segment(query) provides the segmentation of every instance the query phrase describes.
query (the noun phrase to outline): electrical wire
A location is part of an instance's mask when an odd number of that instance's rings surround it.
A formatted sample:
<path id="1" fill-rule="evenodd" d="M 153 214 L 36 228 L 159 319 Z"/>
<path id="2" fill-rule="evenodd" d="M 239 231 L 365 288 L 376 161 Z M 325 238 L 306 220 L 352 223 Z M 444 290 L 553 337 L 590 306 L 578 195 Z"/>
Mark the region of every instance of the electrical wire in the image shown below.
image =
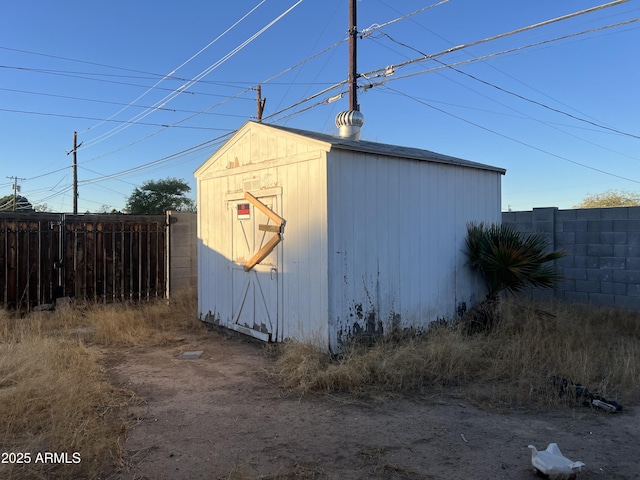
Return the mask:
<path id="1" fill-rule="evenodd" d="M 139 79 L 153 79 L 163 75 L 158 74 L 148 73 L 149 76 L 120 75 L 94 72 L 85 72 L 51 69 L 46 69 L 30 67 L 10 65 L 0 65 L 0 68 L 11 70 L 15 70 L 65 76 L 89 80 L 104 81 L 94 77 L 109 77 Z M 204 79 L 197 82 L 200 84 L 212 85 L 225 87 L 242 89 L 258 83 L 254 81 L 240 81 L 221 80 L 217 81 Z M 303 63 L 317 56 L 322 54 L 338 45 L 349 40 L 346 38 L 305 60 L 300 63 Z M 190 82 L 194 78 L 189 78 L 179 77 L 174 75 L 166 80 L 185 82 Z M 134 84 L 119 82 L 108 82 L 119 84 L 145 88 L 149 88 L 148 85 Z M 176 89 L 170 88 L 155 88 L 159 90 L 173 91 Z M 299 65 L 296 65 L 280 73 L 285 73 Z M 109 66 L 109 68 L 121 68 L 116 66 Z M 217 95 L 209 94 L 213 96 L 226 96 L 221 94 Z M 204 94 L 200 92 L 192 92 L 198 94 Z M 305 84 L 303 81 L 299 83 Z M 123 103 L 122 105 L 128 105 Z"/>
<path id="2" fill-rule="evenodd" d="M 640 180 L 637 180 L 609 172 L 587 165 L 553 153 L 496 131 L 451 113 L 443 109 L 434 106 L 413 96 L 389 87 L 385 86 L 385 88 L 398 94 L 437 111 L 484 130 L 522 145 L 548 155 L 573 164 L 610 176 L 620 179 L 640 184 Z"/>
<path id="3" fill-rule="evenodd" d="M 45 116 L 50 116 L 62 118 L 69 118 L 87 120 L 101 120 L 100 118 L 63 114 L 59 114 L 43 112 L 39 112 L 19 110 L 0 108 L 0 111 L 15 113 Z M 132 122 L 138 125 L 149 126 L 159 126 L 165 128 L 181 128 L 190 129 L 209 130 L 224 131 L 229 129 L 209 127 L 185 126 L 174 124 L 158 124 L 143 122 Z M 125 120 L 105 119 L 101 119 L 105 122 L 128 124 L 133 123 Z"/>
<path id="4" fill-rule="evenodd" d="M 313 95 L 263 118 L 265 120 L 271 118 L 299 105 L 318 97 L 346 83 L 346 79 L 345 81 L 333 85 Z M 167 127 L 163 127 L 162 129 L 136 141 L 112 151 L 80 163 L 84 164 L 104 157 L 120 151 L 143 141 L 162 132 Z M 235 95 L 206 109 L 179 121 L 172 126 L 190 119 L 200 114 L 208 111 L 232 100 L 252 90 L 252 88 L 249 88 Z M 282 74 L 287 72 L 328 51 L 340 44 L 342 40 L 325 49 L 317 54 L 311 56 L 291 67 L 271 77 L 267 81 L 276 78 Z M 326 100 L 310 107 L 326 104 Z M 284 118 L 288 118 L 293 115 L 289 115 Z M 309 110 L 307 108 L 301 111 Z"/>
<path id="5" fill-rule="evenodd" d="M 386 72 L 375 76 L 374 78 L 385 77 L 385 81 L 392 81 L 407 78 L 448 68 L 467 64 L 488 59 L 494 57 L 516 52 L 527 49 L 574 37 L 607 29 L 622 26 L 640 21 L 640 17 L 630 20 L 578 32 L 561 36 L 546 40 L 493 53 L 460 61 L 429 69 L 398 76 L 394 75 L 391 79 Z M 395 70 L 396 65 L 390 65 L 386 70 L 390 69 Z M 364 74 L 359 74 L 369 80 Z M 377 86 L 375 83 L 370 86 Z M 384 81 L 379 83 L 384 83 Z"/>
<path id="6" fill-rule="evenodd" d="M 232 99 L 237 98 L 243 99 L 241 95 L 253 89 L 249 87 L 238 94 L 231 97 L 226 97 L 225 100 L 202 111 L 198 112 L 192 112 L 195 114 L 171 125 L 163 125 L 160 130 L 141 139 L 119 148 L 110 152 L 79 163 L 79 164 L 85 164 L 91 161 L 99 159 L 122 150 L 145 140 L 156 135 L 167 128 L 183 122 L 199 114 L 209 114 L 209 110 L 228 102 Z M 262 83 L 275 83 L 273 80 L 286 73 L 333 49 L 346 41 L 348 39 L 343 39 L 319 52 L 306 58 L 294 65 L 263 81 Z M 35 179 L 67 169 L 68 167 L 63 167 L 65 168 L 59 169 L 32 177 L 29 179 Z M 335 85 L 327 89 L 302 101 L 303 103 L 312 99 L 326 91 L 336 87 Z M 298 105 L 302 102 L 299 102 L 275 113 L 278 114 Z M 143 73 L 148 73 L 134 70 L 111 66 L 107 67 Z M 64 57 L 59 57 L 67 60 L 78 61 L 84 63 L 95 64 L 92 62 L 85 62 Z M 36 54 L 40 55 L 49 56 L 44 54 Z M 29 54 L 34 52 L 25 52 Z M 108 66 L 101 64 L 97 64 L 103 66 Z M 317 105 L 319 105 L 326 102 L 322 102 Z M 241 115 L 237 115 L 237 117 L 242 117 Z M 150 107 L 142 107 L 146 109 Z M 177 112 L 181 110 L 173 110 Z M 169 89 L 173 92 L 175 90 Z M 294 115 L 295 113 L 288 116 Z M 59 58 L 54 56 L 52 57 Z"/>
<path id="7" fill-rule="evenodd" d="M 296 111 L 284 116 L 277 119 L 274 119 L 274 123 L 278 123 L 288 119 L 299 114 L 307 111 L 311 109 L 319 106 L 328 104 L 328 100 L 323 100 L 321 101 Z M 282 113 L 290 108 L 295 108 L 292 106 L 282 110 L 278 113 Z M 349 91 L 341 92 L 341 95 L 346 93 Z"/>
<path id="8" fill-rule="evenodd" d="M 483 64 L 516 82 L 539 94 L 552 100 L 557 103 L 574 111 L 586 117 L 596 120 L 596 119 L 581 111 L 572 106 L 570 106 L 527 83 L 503 70 L 495 65 L 487 62 Z M 446 38 L 413 19 L 409 19 L 412 23 L 454 47 L 455 44 Z M 382 0 L 378 0 L 378 2 L 395 11 L 400 14 L 403 13 Z M 474 57 L 470 52 L 465 50 L 464 53 L 470 57 Z M 604 16 L 603 18 L 610 18 L 615 15 Z M 616 17 L 620 15 L 619 13 L 615 13 Z M 635 9 L 635 11 L 640 10 L 640 9 Z"/>
<path id="9" fill-rule="evenodd" d="M 428 6 L 427 6 L 415 11 L 390 21 L 386 22 L 382 24 L 374 24 L 369 27 L 364 29 L 359 32 L 361 40 L 362 39 L 374 33 L 374 32 L 387 26 L 406 19 L 410 17 L 423 12 L 427 10 L 441 5 L 445 3 L 449 2 L 449 0 L 443 0 L 439 2 Z"/>
<path id="10" fill-rule="evenodd" d="M 118 172 L 80 181 L 79 184 L 88 184 L 112 179 L 116 179 L 121 176 L 128 175 L 150 168 L 165 164 L 168 162 L 209 149 L 217 144 L 221 144 L 224 140 L 235 132 L 235 131 L 224 134 L 194 146 L 152 161 Z M 265 118 L 270 118 L 296 107 L 337 87 L 346 84 L 346 80 L 333 86 L 285 108 Z M 320 105 L 324 105 L 328 102 L 324 100 L 322 101 L 290 114 L 282 118 L 288 118 Z"/>
<path id="11" fill-rule="evenodd" d="M 202 79 L 251 43 L 284 17 L 300 4 L 303 0 L 298 1 L 269 23 L 220 59 L 208 67 L 191 80 L 180 87 L 171 94 L 156 102 L 153 109 L 148 109 L 129 120 L 126 125 L 123 125 L 101 135 L 94 139 L 88 141 L 83 148 L 87 148 L 107 139 L 154 112 L 156 107 L 162 107 Z"/>
<path id="12" fill-rule="evenodd" d="M 138 140 L 101 155 L 79 163 L 79 165 L 88 163 L 105 157 L 123 150 L 150 138 L 160 133 L 165 129 L 190 119 L 199 114 L 211 114 L 209 111 L 226 103 L 234 99 L 241 98 L 242 95 L 252 90 L 254 88 L 248 88 L 233 96 L 224 98 L 225 100 L 198 112 L 191 112 L 195 114 L 170 125 L 163 125 L 161 130 L 157 131 Z M 335 43 L 329 47 L 307 58 L 269 78 L 261 83 L 271 82 L 274 79 L 290 71 L 327 52 L 341 44 L 347 40 L 342 40 Z M 321 95 L 327 91 L 326 89 L 302 101 L 302 103 Z M 274 116 L 300 104 L 300 102 L 275 113 Z M 54 172 L 49 172 L 32 178 L 37 178 Z M 227 115 L 230 116 L 240 117 L 244 118 L 246 116 L 238 115 Z M 329 90 L 337 87 L 332 85 Z M 182 111 L 180 110 L 171 110 L 174 111 Z M 289 114 L 286 118 L 291 117 Z M 321 104 L 327 102 L 321 102 Z"/>
<path id="13" fill-rule="evenodd" d="M 79 183 L 86 184 L 117 178 L 121 176 L 126 175 L 154 166 L 159 165 L 174 159 L 179 158 L 188 154 L 199 152 L 209 148 L 217 142 L 220 143 L 227 137 L 233 134 L 235 131 L 219 136 L 183 150 L 149 162 L 112 174 L 104 175 L 94 178 L 80 181 Z"/>
<path id="14" fill-rule="evenodd" d="M 120 175 L 128 174 L 163 162 L 171 160 L 178 155 L 182 155 L 191 150 L 190 148 L 185 151 L 181 152 L 160 159 L 155 161 L 149 162 L 140 166 L 110 175 L 96 178 L 86 181 L 99 181 L 111 178 L 115 178 Z M 317 93 L 297 102 L 266 117 L 263 119 L 267 119 L 275 117 L 287 111 L 311 100 L 345 84 L 346 84 L 346 80 L 328 87 Z M 326 101 L 322 101 L 283 117 L 279 118 L 278 121 L 303 112 L 315 107 L 326 103 Z M 612 3 L 616 4 L 629 0 L 621 0 Z M 332 48 L 343 42 L 341 41 L 329 48 Z M 502 34 L 493 38 L 498 38 L 503 36 L 506 34 Z M 327 49 L 320 53 L 325 53 L 328 49 Z M 574 16 L 577 14 L 573 14 L 569 16 Z M 474 41 L 474 45 L 478 43 Z M 397 76 L 394 80 L 398 78 Z"/>
<path id="15" fill-rule="evenodd" d="M 41 70 L 42 72 L 53 73 L 78 73 L 87 75 L 106 76 L 113 76 L 117 77 L 146 79 L 151 78 L 165 77 L 167 74 L 162 74 L 149 72 L 117 66 L 87 61 L 66 57 L 30 51 L 8 47 L 0 46 L 1 49 L 27 54 L 52 58 L 113 69 L 143 74 L 147 77 L 124 75 L 118 75 L 99 73 L 75 72 L 68 72 L 52 70 Z M 242 88 L 238 84 L 252 85 L 256 82 L 209 81 L 202 79 L 199 83 L 237 88 Z M 168 80 L 186 82 L 192 79 L 179 77 L 173 74 Z M 174 89 L 165 89 L 171 91 Z"/>
<path id="16" fill-rule="evenodd" d="M 615 133 L 638 139 L 640 139 L 640 135 L 637 135 L 604 125 L 600 123 L 583 118 L 550 106 L 538 101 L 529 98 L 499 86 L 447 64 L 434 57 L 434 61 L 460 74 L 486 85 L 496 89 L 502 92 L 549 110 L 566 116 L 578 121 L 583 122 L 602 129 L 611 131 Z M 383 35 L 395 43 L 410 49 L 422 55 L 427 55 L 417 49 L 404 43 L 400 42 L 383 32 Z M 626 24 L 628 22 L 622 22 Z"/>
<path id="17" fill-rule="evenodd" d="M 338 41 L 330 46 L 319 52 L 306 58 L 292 66 L 287 68 L 276 74 L 259 83 L 261 84 L 270 83 L 275 79 L 289 72 L 318 57 L 344 43 L 349 39 L 345 38 Z"/>
<path id="18" fill-rule="evenodd" d="M 640 158 L 632 156 L 622 152 L 609 148 L 577 135 L 571 133 L 557 126 L 557 123 L 540 120 L 536 118 L 519 111 L 512 107 L 473 90 L 476 93 L 483 96 L 493 102 L 497 103 L 502 106 L 519 114 L 520 115 L 510 115 L 515 118 L 535 121 L 548 127 L 556 130 L 564 134 L 601 149 L 630 159 L 634 161 L 640 161 Z M 445 105 L 481 111 L 496 115 L 509 115 L 504 113 L 474 108 L 467 105 L 458 105 L 431 100 L 428 101 L 431 103 L 440 103 Z M 574 127 L 573 125 L 558 124 L 565 127 Z M 592 131 L 599 131 L 601 130 L 588 129 Z M 464 87 L 469 88 L 462 84 L 458 84 Z M 583 129 L 587 127 L 579 127 Z"/>
<path id="19" fill-rule="evenodd" d="M 472 42 L 452 47 L 432 55 L 428 55 L 391 66 L 395 69 L 401 68 L 408 65 L 433 59 L 435 57 L 441 56 L 461 50 L 486 43 L 551 24 L 617 5 L 628 2 L 630 0 L 616 0 L 612 2 L 558 17 L 496 35 Z M 384 76 L 389 67 L 385 67 L 360 74 L 360 75 L 366 78 L 374 78 L 378 76 Z"/>
<path id="20" fill-rule="evenodd" d="M 303 61 L 286 70 L 290 71 L 306 63 L 312 59 L 319 56 L 345 42 L 349 39 L 345 37 L 331 46 L 312 56 L 309 56 Z M 292 80 L 288 84 L 288 88 L 281 97 L 279 102 L 276 107 L 276 111 L 279 109 L 284 99 L 288 94 L 292 86 L 297 83 L 297 80 L 303 69 L 299 69 Z M 324 28 L 318 35 L 316 41 L 310 50 L 313 51 L 326 30 L 332 22 L 340 6 L 337 6 L 329 20 L 325 24 Z M 320 68 L 314 80 L 316 80 L 324 68 Z M 329 62 L 333 55 L 333 54 L 326 60 L 325 65 Z M 303 95 L 307 94 L 310 88 L 307 88 Z"/>
<path id="21" fill-rule="evenodd" d="M 346 83 L 346 81 L 344 81 L 326 89 L 319 93 L 306 98 L 269 116 L 266 118 L 271 118 L 284 112 L 290 109 L 294 108 L 323 94 Z M 176 158 L 181 154 L 185 155 L 189 153 L 184 153 L 203 145 L 205 144 L 201 144 L 198 146 L 192 147 L 181 152 L 176 153 L 158 160 L 144 164 L 138 167 L 134 167 L 135 170 L 144 168 L 149 168 L 149 167 L 161 164 L 164 162 L 172 160 Z M 105 176 L 101 176 L 93 180 L 97 181 L 106 180 L 110 178 L 117 178 L 116 175 L 121 175 L 128 174 L 132 169 L 131 169 L 115 174 Z M 290 116 L 295 115 L 301 112 L 309 109 L 326 103 L 326 101 L 315 104 L 298 111 L 292 113 L 282 118 L 287 118 Z M 341 40 L 341 41 L 325 50 L 313 56 L 317 56 L 342 43 L 347 40 Z M 280 73 L 276 77 L 289 71 L 297 66 L 298 64 Z M 217 141 L 214 139 L 204 143 L 207 144 L 210 142 L 213 142 Z M 271 81 L 275 76 L 265 81 L 265 83 Z M 308 61 L 312 58 L 305 59 L 302 63 Z M 212 145 L 210 144 L 203 148 L 208 148 Z M 612 2 L 615 4 L 623 2 Z M 218 139 L 224 137 L 217 137 Z M 197 150 L 193 150 L 191 153 Z M 629 1 L 627 0 L 621 0 L 624 1 Z M 193 93 L 191 92 L 185 92 L 188 93 Z M 393 79 L 397 79 L 397 77 Z"/>
<path id="22" fill-rule="evenodd" d="M 159 134 L 169 127 L 163 126 L 161 129 L 140 139 L 106 153 L 78 163 L 78 165 L 84 165 L 90 162 L 100 159 L 118 152 L 144 141 Z M 329 47 L 307 58 L 271 77 L 262 83 L 270 82 L 274 79 L 311 60 L 329 51 L 344 42 L 345 39 L 335 43 Z M 272 117 L 297 106 L 301 104 L 325 93 L 345 83 L 344 81 L 307 98 L 302 101 L 285 108 L 267 118 Z M 252 90 L 252 88 L 247 88 L 241 92 L 222 101 L 202 111 L 193 113 L 200 114 L 205 113 L 234 99 L 238 98 L 242 95 Z M 70 167 L 64 167 L 29 178 L 29 180 L 35 179 L 65 170 Z M 178 123 L 194 117 L 193 115 L 175 123 Z M 324 101 L 313 106 L 316 106 L 327 103 Z M 286 116 L 288 118 L 296 113 Z M 149 162 L 152 164 L 155 162 Z"/>
<path id="23" fill-rule="evenodd" d="M 166 79 L 170 77 L 183 67 L 196 58 L 224 36 L 249 16 L 263 4 L 264 4 L 266 0 L 261 0 L 260 2 L 231 26 L 226 29 L 223 33 L 219 35 L 212 41 L 189 58 L 168 74 L 164 76 L 155 84 L 140 95 L 126 106 L 119 110 L 110 117 L 108 118 L 113 118 L 124 111 L 130 106 L 141 99 L 145 96 Z M 189 85 L 192 83 L 188 82 L 175 91 L 177 92 L 183 89 L 184 85 Z M 88 130 L 95 128 L 101 124 L 101 122 L 93 127 L 90 127 Z M 160 101 L 163 102 L 164 99 Z"/>
<path id="24" fill-rule="evenodd" d="M 192 115 L 170 125 L 164 126 L 160 129 L 142 138 L 111 151 L 79 163 L 80 164 L 85 164 L 100 159 L 118 152 L 147 140 L 161 133 L 169 127 L 188 120 L 202 113 L 205 113 L 210 110 L 229 102 L 238 96 L 252 90 L 247 88 L 246 90 L 235 95 L 235 96 L 226 98 L 225 100 L 207 108 L 207 109 Z"/>
<path id="25" fill-rule="evenodd" d="M 1 69 L 25 71 L 66 77 L 71 78 L 75 78 L 94 81 L 104 83 L 142 88 L 149 88 L 148 85 L 124 82 L 87 77 L 79 75 L 75 75 L 56 70 L 49 70 L 34 68 L 14 66 L 4 65 L 0 65 Z M 225 95 L 208 93 L 199 91 L 182 92 L 197 96 L 203 95 L 201 96 L 225 97 Z M 155 87 L 155 90 L 162 91 L 174 92 L 177 90 L 173 88 Z"/>
<path id="26" fill-rule="evenodd" d="M 387 77 L 387 72 L 419 61 L 429 60 L 453 51 L 487 42 L 493 39 L 500 38 L 544 25 L 598 10 L 629 1 L 630 0 L 618 0 L 613 2 L 559 17 L 505 33 L 467 44 L 463 46 L 454 47 L 432 55 L 424 55 L 420 58 L 378 69 L 359 75 L 367 80 L 373 78 L 384 77 L 383 81 L 358 86 L 364 90 L 383 85 L 387 82 L 398 80 L 455 66 L 462 65 L 504 54 L 580 35 L 632 23 L 640 19 L 636 19 L 596 28 L 535 43 L 479 57 L 474 57 L 470 59 L 451 64 L 444 64 L 439 67 L 400 76 Z M 343 85 L 348 82 L 345 80 L 263 118 L 268 119 L 272 118 Z M 327 101 L 312 105 L 319 106 Z"/>
<path id="27" fill-rule="evenodd" d="M 337 83 L 331 86 L 326 88 L 319 92 L 308 97 L 280 110 L 269 115 L 263 118 L 263 120 L 269 119 L 274 117 L 286 111 L 296 107 L 313 99 L 325 94 L 332 90 L 348 83 L 347 79 Z M 325 101 L 321 103 L 326 103 Z"/>

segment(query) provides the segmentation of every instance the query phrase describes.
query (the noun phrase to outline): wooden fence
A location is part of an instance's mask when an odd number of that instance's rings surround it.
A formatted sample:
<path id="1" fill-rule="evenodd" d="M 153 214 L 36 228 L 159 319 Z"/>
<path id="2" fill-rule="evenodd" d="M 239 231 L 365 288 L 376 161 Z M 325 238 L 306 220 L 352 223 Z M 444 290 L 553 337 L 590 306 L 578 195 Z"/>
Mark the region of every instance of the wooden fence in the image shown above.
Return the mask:
<path id="1" fill-rule="evenodd" d="M 166 259 L 166 216 L 89 215 L 0 212 L 0 308 L 29 310 L 38 305 L 53 303 L 56 298 L 67 297 L 102 302 L 146 299 L 165 296 L 167 272 Z"/>

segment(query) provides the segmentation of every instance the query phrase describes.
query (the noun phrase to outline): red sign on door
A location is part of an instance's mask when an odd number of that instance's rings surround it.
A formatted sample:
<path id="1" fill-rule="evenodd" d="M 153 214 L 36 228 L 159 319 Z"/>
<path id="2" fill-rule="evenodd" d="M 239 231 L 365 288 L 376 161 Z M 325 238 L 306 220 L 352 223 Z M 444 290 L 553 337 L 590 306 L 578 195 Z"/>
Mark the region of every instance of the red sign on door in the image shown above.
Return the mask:
<path id="1" fill-rule="evenodd" d="M 237 218 L 241 220 L 250 218 L 250 204 L 248 203 L 240 203 L 238 204 L 237 205 Z"/>

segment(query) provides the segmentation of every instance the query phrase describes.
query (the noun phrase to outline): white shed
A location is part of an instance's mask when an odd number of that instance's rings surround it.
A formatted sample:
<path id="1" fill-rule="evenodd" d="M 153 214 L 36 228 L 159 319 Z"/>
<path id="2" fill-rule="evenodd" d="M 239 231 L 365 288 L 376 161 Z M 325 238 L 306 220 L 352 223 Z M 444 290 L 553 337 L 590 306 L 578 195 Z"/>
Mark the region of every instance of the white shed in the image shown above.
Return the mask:
<path id="1" fill-rule="evenodd" d="M 356 140 L 248 121 L 196 171 L 198 214 L 198 296 L 200 318 L 267 341 L 280 342 L 286 339 L 309 340 L 337 352 L 342 343 L 360 335 L 374 335 L 396 329 L 426 327 L 432 320 L 454 317 L 484 295 L 484 285 L 468 270 L 463 250 L 467 222 L 501 222 L 501 178 L 506 170 L 418 149 Z"/>

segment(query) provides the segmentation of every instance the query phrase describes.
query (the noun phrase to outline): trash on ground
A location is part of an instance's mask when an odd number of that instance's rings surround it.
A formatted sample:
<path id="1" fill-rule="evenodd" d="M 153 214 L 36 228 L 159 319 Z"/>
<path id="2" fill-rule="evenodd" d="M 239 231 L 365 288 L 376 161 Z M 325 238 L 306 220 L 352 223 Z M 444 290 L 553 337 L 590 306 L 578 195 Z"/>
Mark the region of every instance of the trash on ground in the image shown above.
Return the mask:
<path id="1" fill-rule="evenodd" d="M 543 474 L 547 475 L 553 480 L 569 479 L 581 472 L 585 464 L 580 461 L 573 461 L 562 455 L 561 451 L 556 443 L 550 443 L 545 451 L 538 451 L 534 445 L 527 446 L 531 451 L 532 456 L 531 460 L 533 467 Z"/>
<path id="2" fill-rule="evenodd" d="M 185 351 L 187 352 L 183 352 L 178 358 L 180 360 L 194 360 L 199 359 L 203 352 L 204 351 Z"/>
<path id="3" fill-rule="evenodd" d="M 575 396 L 575 400 L 585 406 L 589 406 L 601 409 L 608 412 L 613 413 L 622 412 L 623 406 L 614 401 L 607 400 L 599 394 L 590 392 L 588 389 L 580 384 L 575 384 L 566 379 L 559 377 L 553 377 L 552 380 L 555 387 L 558 388 L 560 397 L 566 394 L 571 394 Z"/>

